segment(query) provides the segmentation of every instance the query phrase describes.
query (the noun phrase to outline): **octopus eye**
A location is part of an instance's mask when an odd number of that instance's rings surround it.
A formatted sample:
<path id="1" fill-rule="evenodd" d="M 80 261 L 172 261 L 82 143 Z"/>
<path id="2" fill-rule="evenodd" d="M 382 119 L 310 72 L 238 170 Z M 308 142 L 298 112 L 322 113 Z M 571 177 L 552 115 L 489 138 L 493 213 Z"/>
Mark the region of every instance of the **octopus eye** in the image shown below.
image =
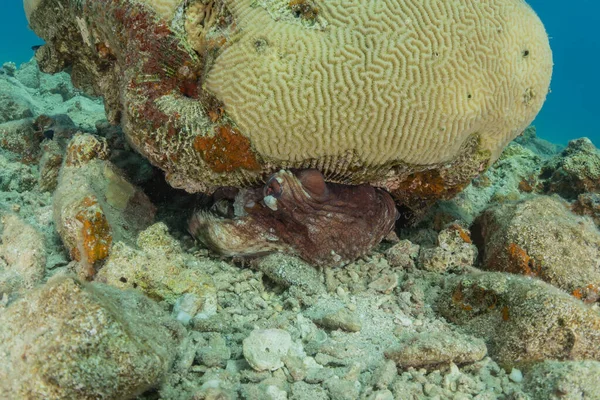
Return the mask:
<path id="1" fill-rule="evenodd" d="M 269 180 L 265 189 L 265 196 L 272 196 L 275 198 L 279 198 L 283 192 L 283 188 L 281 184 L 277 179 L 277 178 L 274 177 Z"/>
<path id="2" fill-rule="evenodd" d="M 318 170 L 314 169 L 305 170 L 301 171 L 296 175 L 304 188 L 315 200 L 322 201 L 326 200 L 328 197 L 328 188 L 323 176 Z"/>

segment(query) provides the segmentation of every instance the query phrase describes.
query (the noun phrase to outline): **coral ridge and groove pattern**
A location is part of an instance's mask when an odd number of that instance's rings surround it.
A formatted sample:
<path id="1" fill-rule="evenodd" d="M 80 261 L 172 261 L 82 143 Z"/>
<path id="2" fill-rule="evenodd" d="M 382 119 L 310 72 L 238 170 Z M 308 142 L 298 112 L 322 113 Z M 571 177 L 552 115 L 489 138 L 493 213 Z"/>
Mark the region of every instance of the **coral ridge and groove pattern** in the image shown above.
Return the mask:
<path id="1" fill-rule="evenodd" d="M 239 41 L 225 49 L 208 75 L 206 85 L 224 104 L 243 131 L 248 133 L 259 153 L 277 159 L 296 161 L 352 153 L 367 165 L 377 166 L 400 160 L 410 164 L 435 164 L 453 159 L 469 135 L 480 134 L 486 147 L 496 156 L 502 148 L 528 125 L 545 96 L 551 64 L 545 34 L 523 1 L 402 1 L 394 0 L 373 2 L 337 0 L 319 3 L 322 17 L 329 23 L 324 30 L 307 30 L 297 25 L 278 23 L 261 7 L 252 7 L 252 0 L 229 0 L 229 4 L 242 32 Z M 256 48 L 261 39 L 265 45 Z"/>

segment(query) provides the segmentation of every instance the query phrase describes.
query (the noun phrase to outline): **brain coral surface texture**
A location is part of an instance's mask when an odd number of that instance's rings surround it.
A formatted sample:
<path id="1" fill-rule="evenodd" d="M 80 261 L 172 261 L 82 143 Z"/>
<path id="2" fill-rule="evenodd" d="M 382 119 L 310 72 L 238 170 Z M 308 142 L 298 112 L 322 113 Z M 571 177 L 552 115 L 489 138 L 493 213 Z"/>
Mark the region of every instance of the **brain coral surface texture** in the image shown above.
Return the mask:
<path id="1" fill-rule="evenodd" d="M 228 4 L 237 18 L 241 33 L 239 39 L 223 51 L 208 75 L 205 86 L 226 104 L 226 108 L 263 157 L 296 161 L 351 153 L 366 165 L 379 165 L 399 160 L 411 164 L 434 164 L 447 161 L 456 156 L 461 146 L 471 134 L 480 134 L 483 145 L 495 158 L 506 144 L 521 132 L 535 117 L 547 94 L 552 68 L 551 54 L 545 29 L 530 7 L 522 0 L 379 0 L 333 0 L 318 2 L 324 29 L 307 29 L 299 23 L 276 21 L 266 8 L 253 6 L 254 0 L 229 0 Z"/>
<path id="2" fill-rule="evenodd" d="M 459 190 L 500 154 L 501 150 L 533 120 L 545 100 L 551 78 L 552 57 L 545 29 L 532 9 L 520 0 L 226 0 L 24 0 L 31 26 L 47 44 L 35 54 L 42 69 L 49 71 L 71 65 L 74 83 L 104 96 L 109 120 L 122 124 L 131 144 L 166 173 L 168 182 L 191 192 L 227 185 L 248 187 L 282 168 L 317 168 L 330 180 L 346 183 L 368 183 L 385 186 L 400 201 L 410 191 L 415 198 L 439 197 Z"/>

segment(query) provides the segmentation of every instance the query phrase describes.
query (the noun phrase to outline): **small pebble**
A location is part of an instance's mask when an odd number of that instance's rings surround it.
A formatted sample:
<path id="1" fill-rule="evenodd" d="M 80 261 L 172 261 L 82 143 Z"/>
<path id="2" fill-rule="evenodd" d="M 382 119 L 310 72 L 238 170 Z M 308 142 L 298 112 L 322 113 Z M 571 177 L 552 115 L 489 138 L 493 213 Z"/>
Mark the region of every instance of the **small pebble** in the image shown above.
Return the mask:
<path id="1" fill-rule="evenodd" d="M 282 357 L 286 356 L 292 343 L 290 334 L 286 331 L 279 329 L 266 329 L 264 330 L 253 330 L 250 334 L 243 342 L 243 355 L 252 368 L 257 371 L 273 371 L 283 366 Z"/>
<path id="2" fill-rule="evenodd" d="M 522 382 L 523 378 L 523 374 L 522 373 L 519 369 L 513 368 L 512 369 L 509 375 L 509 379 L 514 382 L 517 383 L 518 383 Z"/>
<path id="3" fill-rule="evenodd" d="M 333 330 L 340 329 L 349 332 L 357 332 L 361 330 L 362 326 L 360 319 L 356 314 L 346 308 L 342 308 L 334 313 L 325 315 L 321 318 L 315 319 L 314 322 L 323 327 Z"/>

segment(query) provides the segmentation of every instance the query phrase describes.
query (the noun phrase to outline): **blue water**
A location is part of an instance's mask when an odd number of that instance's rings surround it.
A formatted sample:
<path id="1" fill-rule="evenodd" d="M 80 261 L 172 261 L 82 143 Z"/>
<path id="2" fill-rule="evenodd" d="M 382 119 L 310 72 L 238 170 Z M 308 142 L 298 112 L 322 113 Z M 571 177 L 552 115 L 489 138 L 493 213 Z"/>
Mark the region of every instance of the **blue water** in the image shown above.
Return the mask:
<path id="1" fill-rule="evenodd" d="M 3 11 L 0 15 L 0 54 L 0 64 L 9 61 L 14 61 L 17 65 L 30 60 L 33 55 L 32 45 L 44 44 L 28 27 L 21 0 L 2 0 Z"/>
<path id="2" fill-rule="evenodd" d="M 529 4 L 537 11 L 545 25 L 549 35 L 555 63 L 551 92 L 543 108 L 535 122 L 539 136 L 551 141 L 564 144 L 570 139 L 587 136 L 600 147 L 600 129 L 598 124 L 600 105 L 600 0 L 578 0 L 566 3 L 555 0 L 529 0 Z M 20 0 L 3 0 L 3 12 L 0 18 L 0 62 L 13 61 L 19 64 L 29 60 L 32 55 L 31 46 L 42 43 L 28 28 Z"/>
<path id="3" fill-rule="evenodd" d="M 539 136 L 551 141 L 564 144 L 571 139 L 585 136 L 591 139 L 596 146 L 600 146 L 600 127 L 599 123 L 600 95 L 600 0 L 577 0 L 572 2 L 564 2 L 556 0 L 528 0 L 529 4 L 534 8 L 544 23 L 550 39 L 550 44 L 553 51 L 554 67 L 550 93 L 545 104 L 534 122 Z"/>

